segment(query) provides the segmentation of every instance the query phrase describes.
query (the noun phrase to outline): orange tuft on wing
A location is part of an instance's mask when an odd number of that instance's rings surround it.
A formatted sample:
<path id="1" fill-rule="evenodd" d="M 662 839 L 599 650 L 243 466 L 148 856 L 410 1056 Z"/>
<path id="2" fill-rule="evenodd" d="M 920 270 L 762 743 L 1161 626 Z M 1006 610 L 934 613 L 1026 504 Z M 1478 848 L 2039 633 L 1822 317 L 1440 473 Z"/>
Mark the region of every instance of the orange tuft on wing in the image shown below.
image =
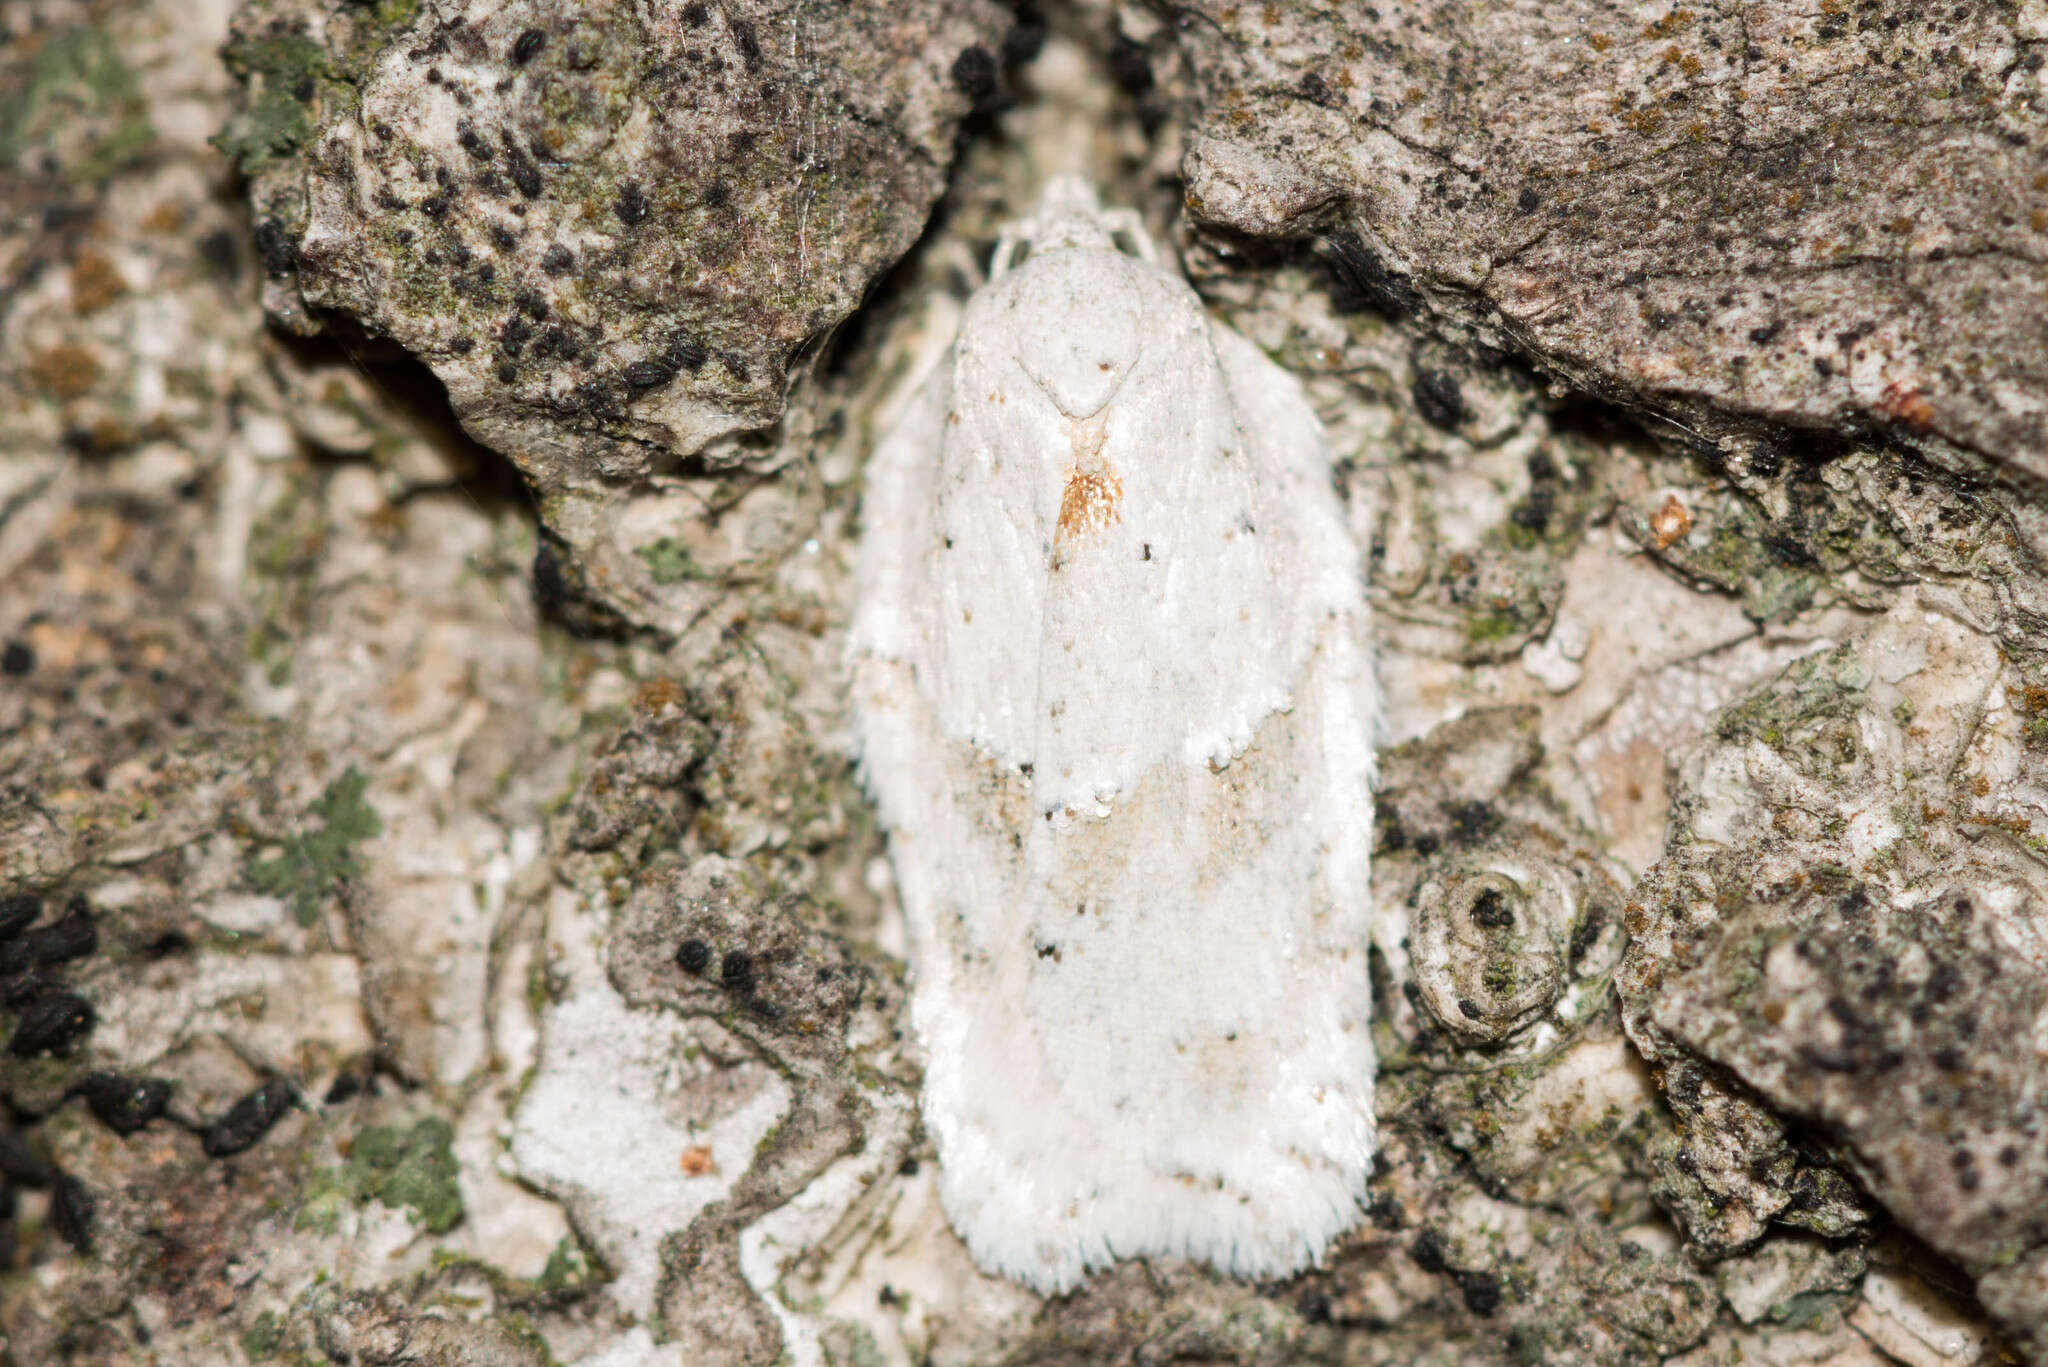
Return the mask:
<path id="1" fill-rule="evenodd" d="M 1122 495 L 1121 483 L 1113 472 L 1104 468 L 1095 470 L 1074 470 L 1064 489 L 1057 526 L 1062 539 L 1100 529 L 1120 520 L 1119 506 Z"/>

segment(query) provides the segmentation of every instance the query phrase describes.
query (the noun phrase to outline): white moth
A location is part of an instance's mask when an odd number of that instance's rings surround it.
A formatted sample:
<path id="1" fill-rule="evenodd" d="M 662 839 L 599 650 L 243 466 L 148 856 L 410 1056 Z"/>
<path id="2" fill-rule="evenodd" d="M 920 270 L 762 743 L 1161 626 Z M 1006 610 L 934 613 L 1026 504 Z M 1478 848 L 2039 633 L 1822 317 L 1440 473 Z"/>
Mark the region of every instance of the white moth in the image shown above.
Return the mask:
<path id="1" fill-rule="evenodd" d="M 1367 956 L 1375 693 L 1358 556 L 1340 510 L 1319 425 L 1298 383 L 1237 333 L 1210 318 L 1180 275 L 1161 268 L 1133 214 L 1101 210 L 1090 187 L 1068 178 L 1051 184 L 1037 216 L 1007 232 L 945 363 L 871 458 L 853 640 L 857 728 L 865 776 L 888 832 L 913 952 L 913 1021 L 928 1059 L 922 1111 L 939 1153 L 944 1209 L 979 1264 L 1043 1291 L 1060 1291 L 1119 1257 L 1180 1255 L 1244 1277 L 1287 1274 L 1309 1265 L 1356 1219 L 1375 1144 Z"/>

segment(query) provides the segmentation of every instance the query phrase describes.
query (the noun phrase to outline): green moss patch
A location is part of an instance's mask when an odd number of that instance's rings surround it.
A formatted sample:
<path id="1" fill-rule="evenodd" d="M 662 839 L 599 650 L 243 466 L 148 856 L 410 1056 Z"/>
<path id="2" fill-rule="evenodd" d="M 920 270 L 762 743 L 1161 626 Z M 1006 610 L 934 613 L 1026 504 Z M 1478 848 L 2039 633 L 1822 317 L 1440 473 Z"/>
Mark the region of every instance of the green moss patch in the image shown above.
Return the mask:
<path id="1" fill-rule="evenodd" d="M 444 1119 L 429 1117 L 408 1126 L 371 1126 L 357 1134 L 346 1165 L 317 1173 L 305 1186 L 306 1199 L 298 1215 L 297 1228 L 332 1233 L 343 1210 L 373 1200 L 393 1209 L 409 1210 L 423 1231 L 433 1235 L 445 1234 L 461 1221 L 465 1213 L 458 1180 L 458 1163 L 452 1151 L 453 1129 Z"/>
<path id="2" fill-rule="evenodd" d="M 452 1152 L 453 1130 L 445 1120 L 429 1117 L 409 1127 L 368 1127 L 357 1136 L 347 1170 L 351 1185 L 366 1198 L 372 1198 L 393 1209 L 408 1209 L 427 1233 L 437 1235 L 448 1232 L 463 1218 L 464 1210 L 457 1178 L 458 1164 Z"/>
<path id="3" fill-rule="evenodd" d="M 313 112 L 321 79 L 328 71 L 328 55 L 318 44 L 299 34 L 277 33 L 231 41 L 222 52 L 229 69 L 249 87 L 246 104 L 211 141 L 214 146 L 232 158 L 243 174 L 250 174 L 308 142 L 313 130 Z"/>
<path id="4" fill-rule="evenodd" d="M 243 879 L 253 891 L 289 899 L 299 925 L 310 927 L 331 895 L 361 870 L 351 848 L 356 842 L 382 833 L 381 818 L 362 798 L 369 779 L 353 766 L 328 786 L 321 798 L 309 809 L 308 817 L 321 823 L 318 830 L 285 838 L 279 855 L 246 864 Z"/>
<path id="5" fill-rule="evenodd" d="M 79 28 L 51 33 L 30 63 L 25 81 L 11 93 L 0 92 L 0 164 L 12 164 L 29 148 L 54 142 L 82 121 L 92 134 L 85 158 L 70 170 L 78 180 L 102 180 L 138 160 L 153 137 L 140 91 L 132 72 L 121 61 L 109 36 L 93 29 Z"/>
<path id="6" fill-rule="evenodd" d="M 674 538 L 664 537 L 636 549 L 635 553 L 643 560 L 656 584 L 664 586 L 684 581 L 705 579 L 709 577 L 694 561 L 686 547 Z"/>

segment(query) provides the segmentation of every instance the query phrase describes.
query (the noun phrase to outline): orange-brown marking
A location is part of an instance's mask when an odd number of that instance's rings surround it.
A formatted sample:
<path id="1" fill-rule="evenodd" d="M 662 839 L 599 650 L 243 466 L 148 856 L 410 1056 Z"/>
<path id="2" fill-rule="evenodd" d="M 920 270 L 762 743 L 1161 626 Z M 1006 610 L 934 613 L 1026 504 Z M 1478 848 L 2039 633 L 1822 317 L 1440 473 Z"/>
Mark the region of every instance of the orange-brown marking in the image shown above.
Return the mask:
<path id="1" fill-rule="evenodd" d="M 127 292 L 128 287 L 125 279 L 112 261 L 102 253 L 88 247 L 78 251 L 71 268 L 71 293 L 73 308 L 81 316 L 96 312 Z"/>
<path id="2" fill-rule="evenodd" d="M 1058 531 L 1063 537 L 1076 535 L 1105 527 L 1120 520 L 1119 505 L 1122 493 L 1120 481 L 1107 469 L 1090 471 L 1077 469 L 1070 476 L 1064 490 L 1058 520 Z"/>
<path id="3" fill-rule="evenodd" d="M 101 364 L 94 352 L 82 346 L 69 343 L 58 343 L 46 349 L 31 353 L 23 372 L 31 388 L 59 401 L 79 398 L 92 390 L 101 376 Z"/>
<path id="4" fill-rule="evenodd" d="M 683 686 L 674 679 L 657 677 L 645 681 L 637 688 L 634 699 L 634 705 L 638 711 L 647 714 L 657 714 L 668 708 L 681 706 L 688 699 Z"/>
<path id="5" fill-rule="evenodd" d="M 1648 519 L 1655 549 L 1664 550 L 1684 538 L 1690 531 L 1694 522 L 1693 514 L 1674 496 L 1667 495 L 1665 503 Z"/>
<path id="6" fill-rule="evenodd" d="M 1101 452 L 1106 439 L 1106 420 L 1101 416 L 1073 425 L 1071 432 L 1073 466 L 1065 486 L 1057 523 L 1059 541 L 1120 522 L 1121 483 Z"/>
<path id="7" fill-rule="evenodd" d="M 1914 385 L 1906 381 L 1896 381 L 1887 386 L 1880 396 L 1876 406 L 1885 416 L 1915 431 L 1925 432 L 1932 428 L 1935 416 L 1934 406 Z"/>

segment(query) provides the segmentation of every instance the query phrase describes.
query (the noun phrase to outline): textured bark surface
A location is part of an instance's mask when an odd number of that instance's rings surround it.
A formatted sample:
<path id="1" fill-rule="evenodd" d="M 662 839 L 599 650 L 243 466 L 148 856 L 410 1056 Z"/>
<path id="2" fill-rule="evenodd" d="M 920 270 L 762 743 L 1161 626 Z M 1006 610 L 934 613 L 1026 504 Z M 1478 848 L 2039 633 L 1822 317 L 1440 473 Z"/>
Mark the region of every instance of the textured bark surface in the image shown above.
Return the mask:
<path id="1" fill-rule="evenodd" d="M 0 1120 L 0 1334 L 11 1363 L 834 1363 L 1939 1364 L 2048 1360 L 2048 1180 L 2038 1131 L 2048 1092 L 2048 332 L 2041 4 L 1108 6 L 434 3 L 39 0 L 0 17 Z M 1080 169 L 1140 215 L 1218 313 L 1302 379 L 1323 420 L 1372 597 L 1388 711 L 1374 886 L 1398 935 L 1373 952 L 1381 1153 L 1361 1222 L 1319 1269 L 1254 1286 L 1168 1262 L 1123 1264 L 1052 1301 L 977 1272 L 938 1208 L 886 853 L 847 752 L 842 664 L 864 455 L 941 348 L 998 232 L 1052 172 Z"/>
<path id="2" fill-rule="evenodd" d="M 225 141 L 252 177 L 270 316 L 301 332 L 349 322 L 429 363 L 470 433 L 511 457 L 540 492 L 640 477 L 723 434 L 773 421 L 799 350 L 848 316 L 868 285 L 915 240 L 942 188 L 953 136 L 974 99 L 953 72 L 971 49 L 991 73 L 1006 16 L 977 0 L 825 9 L 803 4 L 366 6 L 334 0 L 276 0 L 240 9 L 225 53 L 248 87 Z"/>
<path id="3" fill-rule="evenodd" d="M 1720 433 L 1762 418 L 1808 430 L 1933 434 L 2041 475 L 2048 472 L 2040 326 L 2048 290 L 2048 13 L 2037 4 L 1936 5 L 1763 3 L 1301 6 L 1214 2 L 1181 8 L 1168 45 L 1185 60 L 1196 106 L 1188 169 L 1190 207 L 1203 221 L 1259 235 L 1321 227 L 1355 235 L 1348 245 L 1386 298 L 1458 318 L 1488 343 L 1523 351 L 1591 391 Z"/>

